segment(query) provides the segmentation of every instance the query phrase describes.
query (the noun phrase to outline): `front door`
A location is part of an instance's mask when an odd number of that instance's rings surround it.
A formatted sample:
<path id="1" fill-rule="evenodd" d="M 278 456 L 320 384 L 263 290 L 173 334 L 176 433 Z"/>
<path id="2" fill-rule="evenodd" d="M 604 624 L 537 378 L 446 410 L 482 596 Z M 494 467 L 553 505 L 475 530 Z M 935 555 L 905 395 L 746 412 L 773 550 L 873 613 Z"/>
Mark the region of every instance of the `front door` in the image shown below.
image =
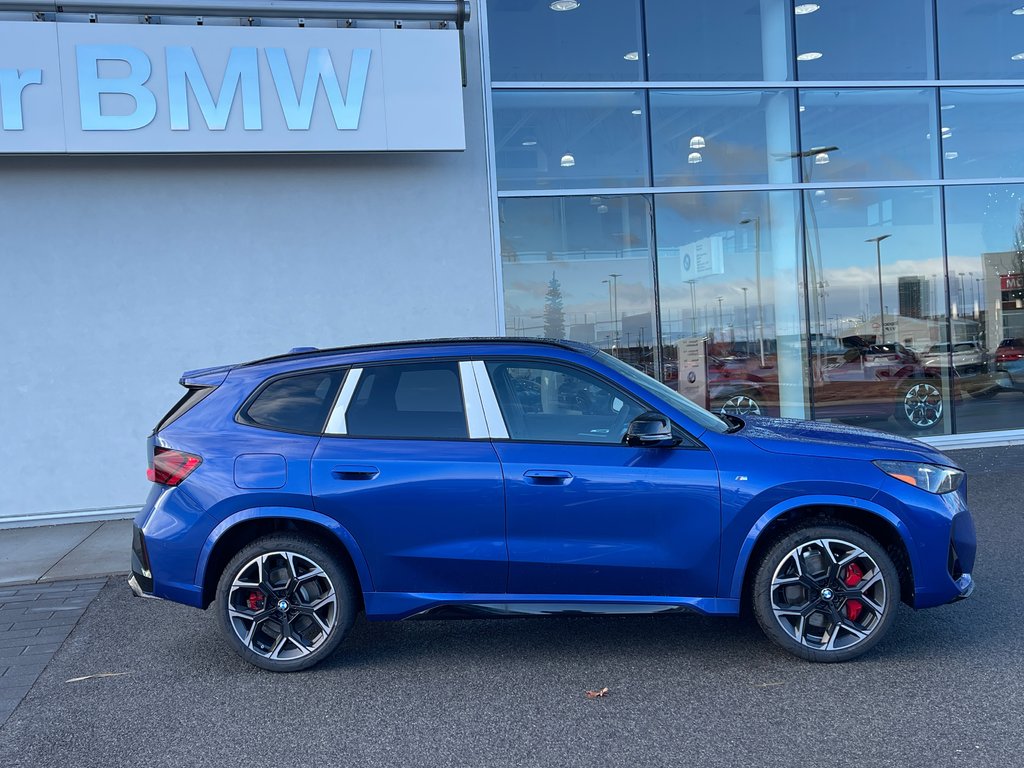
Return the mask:
<path id="1" fill-rule="evenodd" d="M 509 437 L 494 442 L 505 480 L 510 594 L 671 596 L 707 597 L 716 595 L 720 531 L 720 500 L 717 468 L 712 454 L 690 438 L 676 448 L 630 447 L 622 442 L 629 423 L 649 407 L 615 385 L 580 368 L 547 360 L 489 360 L 486 365 Z"/>

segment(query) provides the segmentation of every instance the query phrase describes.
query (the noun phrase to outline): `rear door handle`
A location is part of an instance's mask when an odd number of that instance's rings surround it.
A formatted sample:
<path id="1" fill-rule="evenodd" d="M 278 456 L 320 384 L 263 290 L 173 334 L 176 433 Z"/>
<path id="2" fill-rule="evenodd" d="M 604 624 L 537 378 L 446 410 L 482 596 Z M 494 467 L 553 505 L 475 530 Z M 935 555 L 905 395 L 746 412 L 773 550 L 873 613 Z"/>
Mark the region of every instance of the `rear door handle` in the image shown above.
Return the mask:
<path id="1" fill-rule="evenodd" d="M 375 478 L 379 475 L 379 469 L 371 465 L 349 465 L 337 465 L 332 468 L 332 475 L 335 479 L 344 480 L 371 480 Z"/>
<path id="2" fill-rule="evenodd" d="M 525 482 L 538 485 L 567 485 L 573 480 L 573 476 L 571 472 L 564 470 L 558 470 L 544 469 L 542 470 L 527 470 L 524 474 Z"/>

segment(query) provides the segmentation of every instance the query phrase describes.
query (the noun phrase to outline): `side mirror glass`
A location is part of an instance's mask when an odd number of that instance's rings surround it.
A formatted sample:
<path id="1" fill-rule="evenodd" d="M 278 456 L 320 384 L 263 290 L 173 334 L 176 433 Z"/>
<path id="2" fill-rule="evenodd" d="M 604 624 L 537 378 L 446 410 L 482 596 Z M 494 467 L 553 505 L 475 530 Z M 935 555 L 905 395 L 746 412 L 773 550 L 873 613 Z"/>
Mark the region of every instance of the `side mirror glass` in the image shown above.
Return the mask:
<path id="1" fill-rule="evenodd" d="M 654 411 L 649 411 L 635 418 L 629 425 L 624 439 L 627 445 L 638 447 L 645 447 L 668 446 L 676 444 L 676 440 L 673 436 L 669 419 L 664 415 Z"/>

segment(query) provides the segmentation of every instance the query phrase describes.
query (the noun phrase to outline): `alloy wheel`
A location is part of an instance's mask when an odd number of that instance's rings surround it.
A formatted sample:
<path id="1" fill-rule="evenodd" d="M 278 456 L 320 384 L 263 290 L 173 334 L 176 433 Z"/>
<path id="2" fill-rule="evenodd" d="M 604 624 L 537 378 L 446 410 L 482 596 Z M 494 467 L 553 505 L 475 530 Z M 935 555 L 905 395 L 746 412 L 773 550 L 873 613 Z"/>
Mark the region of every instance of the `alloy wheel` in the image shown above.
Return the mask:
<path id="1" fill-rule="evenodd" d="M 720 413 L 738 416 L 751 415 L 761 415 L 761 410 L 757 401 L 746 395 L 735 395 L 724 402 L 719 410 Z"/>
<path id="2" fill-rule="evenodd" d="M 941 391 L 935 386 L 929 383 L 918 383 L 908 389 L 904 396 L 902 407 L 907 420 L 915 427 L 923 429 L 934 426 L 942 419 L 943 407 Z"/>
<path id="3" fill-rule="evenodd" d="M 872 557 L 860 547 L 842 540 L 829 538 L 812 540 L 800 544 L 786 554 L 775 570 L 770 587 L 771 608 L 780 626 L 789 637 L 807 648 L 819 651 L 839 651 L 849 649 L 865 641 L 881 624 L 888 605 L 888 593 L 882 571 Z"/>
<path id="4" fill-rule="evenodd" d="M 245 563 L 236 574 L 230 588 L 227 604 L 229 622 L 236 635 L 248 649 L 263 657 L 277 661 L 289 661 L 306 657 L 321 647 L 335 629 L 338 616 L 338 598 L 334 585 L 323 568 L 307 556 L 288 551 L 277 551 L 261 554 Z"/>

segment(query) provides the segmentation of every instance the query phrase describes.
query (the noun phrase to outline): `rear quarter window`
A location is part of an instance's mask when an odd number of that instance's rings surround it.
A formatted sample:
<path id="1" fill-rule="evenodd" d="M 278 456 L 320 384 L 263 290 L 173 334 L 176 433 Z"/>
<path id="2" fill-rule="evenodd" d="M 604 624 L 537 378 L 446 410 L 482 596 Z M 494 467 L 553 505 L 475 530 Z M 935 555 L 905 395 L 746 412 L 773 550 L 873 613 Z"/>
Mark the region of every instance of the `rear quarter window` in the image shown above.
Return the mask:
<path id="1" fill-rule="evenodd" d="M 239 414 L 242 421 L 253 425 L 293 432 L 318 434 L 322 431 L 344 373 L 340 370 L 327 370 L 286 376 L 274 379 L 262 387 Z"/>

